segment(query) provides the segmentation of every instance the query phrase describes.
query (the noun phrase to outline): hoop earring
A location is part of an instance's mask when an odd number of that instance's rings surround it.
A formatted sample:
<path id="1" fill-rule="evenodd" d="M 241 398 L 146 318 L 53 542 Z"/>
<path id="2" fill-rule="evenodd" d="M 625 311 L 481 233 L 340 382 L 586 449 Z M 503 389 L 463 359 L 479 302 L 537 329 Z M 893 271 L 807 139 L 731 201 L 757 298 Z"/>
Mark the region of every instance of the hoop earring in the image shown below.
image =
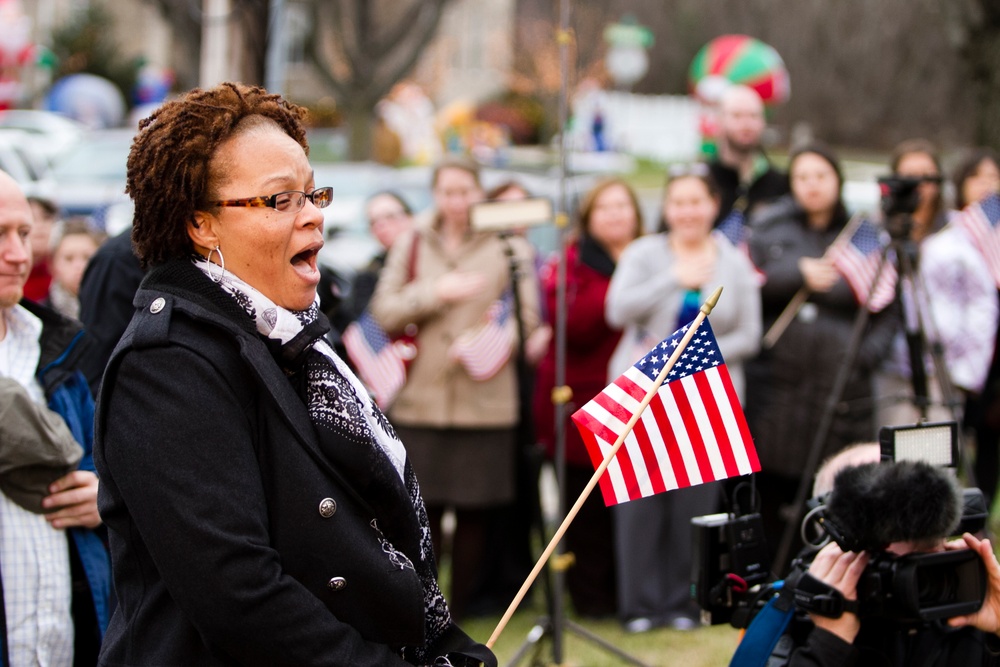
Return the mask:
<path id="1" fill-rule="evenodd" d="M 206 258 L 210 265 L 214 265 L 211 261 L 211 257 L 213 253 L 217 253 L 220 259 L 220 266 L 221 270 L 217 278 L 212 270 L 209 268 L 209 276 L 212 281 L 217 284 L 221 283 L 225 273 L 225 261 L 219 245 L 217 245 L 213 248 L 212 248 Z"/>

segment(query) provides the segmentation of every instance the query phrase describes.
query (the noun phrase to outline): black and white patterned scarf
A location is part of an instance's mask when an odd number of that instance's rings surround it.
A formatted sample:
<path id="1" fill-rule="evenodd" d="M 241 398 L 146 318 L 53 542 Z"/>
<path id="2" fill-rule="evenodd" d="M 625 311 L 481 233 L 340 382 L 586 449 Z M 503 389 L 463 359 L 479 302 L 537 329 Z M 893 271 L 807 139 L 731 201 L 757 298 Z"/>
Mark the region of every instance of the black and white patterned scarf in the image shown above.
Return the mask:
<path id="1" fill-rule="evenodd" d="M 424 603 L 425 643 L 423 647 L 405 647 L 404 658 L 415 664 L 449 665 L 448 657 L 427 655 L 428 647 L 435 645 L 451 624 L 450 612 L 436 579 L 430 526 L 415 474 L 407 459 L 405 449 L 388 420 L 371 399 L 365 387 L 323 337 L 327 326 L 319 326 L 319 296 L 307 310 L 291 311 L 278 306 L 256 289 L 229 272 L 220 272 L 219 267 L 197 256 L 193 260 L 195 265 L 232 297 L 255 322 L 259 333 L 280 346 L 282 359 L 291 360 L 305 355 L 306 397 L 308 412 L 320 438 L 329 433 L 370 448 L 369 460 L 371 477 L 385 487 L 396 483 L 390 478 L 398 475 L 409 497 L 417 523 L 419 551 L 415 560 L 394 546 L 385 535 L 378 519 L 373 519 L 371 525 L 389 562 L 394 568 L 414 570 L 422 584 Z M 398 524 L 412 521 L 395 521 L 399 535 Z"/>

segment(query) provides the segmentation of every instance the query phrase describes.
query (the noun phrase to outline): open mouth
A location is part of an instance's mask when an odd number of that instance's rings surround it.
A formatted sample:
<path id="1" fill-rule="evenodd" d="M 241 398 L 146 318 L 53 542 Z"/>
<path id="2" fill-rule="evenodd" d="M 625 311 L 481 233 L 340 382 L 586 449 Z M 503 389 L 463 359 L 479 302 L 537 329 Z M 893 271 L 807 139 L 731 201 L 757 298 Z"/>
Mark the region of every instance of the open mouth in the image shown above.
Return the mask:
<path id="1" fill-rule="evenodd" d="M 291 258 L 290 263 L 301 273 L 309 277 L 318 276 L 317 262 L 318 258 L 318 253 L 323 244 L 321 242 L 310 246 L 295 255 Z"/>

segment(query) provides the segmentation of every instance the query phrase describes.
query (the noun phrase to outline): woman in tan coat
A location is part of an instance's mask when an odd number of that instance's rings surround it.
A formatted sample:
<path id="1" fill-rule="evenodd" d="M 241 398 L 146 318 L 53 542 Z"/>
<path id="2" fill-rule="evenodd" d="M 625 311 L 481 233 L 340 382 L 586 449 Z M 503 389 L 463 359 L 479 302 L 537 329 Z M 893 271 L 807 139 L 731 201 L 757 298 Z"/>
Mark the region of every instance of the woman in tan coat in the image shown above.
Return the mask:
<path id="1" fill-rule="evenodd" d="M 456 523 L 451 552 L 452 588 L 449 598 L 453 614 L 461 616 L 477 584 L 487 538 L 490 511 L 513 502 L 515 491 L 515 430 L 518 418 L 516 365 L 517 323 L 512 304 L 519 302 L 524 335 L 531 334 L 539 322 L 538 299 L 532 248 L 522 237 L 472 232 L 469 225 L 469 208 L 484 197 L 476 165 L 451 158 L 436 166 L 432 183 L 435 210 L 416 224 L 417 229 L 392 247 L 371 304 L 372 313 L 390 335 L 416 334 L 417 355 L 408 369 L 407 381 L 389 411 L 390 417 L 411 458 L 428 508 L 436 554 L 441 557 L 441 518 L 448 507 L 455 509 Z M 518 266 L 517 299 L 513 296 L 510 252 Z"/>

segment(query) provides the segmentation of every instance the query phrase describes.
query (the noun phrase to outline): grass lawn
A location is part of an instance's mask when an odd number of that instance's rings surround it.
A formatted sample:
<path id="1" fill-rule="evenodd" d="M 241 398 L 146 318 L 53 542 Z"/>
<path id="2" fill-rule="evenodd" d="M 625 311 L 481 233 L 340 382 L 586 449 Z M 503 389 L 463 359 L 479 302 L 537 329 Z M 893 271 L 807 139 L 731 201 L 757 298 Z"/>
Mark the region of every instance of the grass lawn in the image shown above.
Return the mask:
<path id="1" fill-rule="evenodd" d="M 625 633 L 616 620 L 580 620 L 569 614 L 568 618 L 621 651 L 638 659 L 648 665 L 662 666 L 681 665 L 685 667 L 714 667 L 728 665 L 739 639 L 739 632 L 728 625 L 713 626 L 685 632 L 667 629 L 660 629 L 638 634 Z M 501 666 L 510 664 L 545 611 L 540 596 L 538 602 L 533 604 L 524 603 L 514 615 L 493 647 Z M 562 665 L 569 667 L 615 667 L 632 664 L 604 649 L 588 639 L 583 639 L 569 631 L 564 631 Z M 543 666 L 554 665 L 551 635 L 547 635 L 523 653 L 516 664 L 524 666 Z M 501 617 L 469 619 L 461 623 L 464 630 L 477 640 L 485 643 L 492 634 Z"/>
<path id="2" fill-rule="evenodd" d="M 657 629 L 646 633 L 632 634 L 625 632 L 617 621 L 582 619 L 575 617 L 568 601 L 564 607 L 567 618 L 619 650 L 650 666 L 723 667 L 728 666 L 740 638 L 740 632 L 728 625 L 708 626 L 687 632 L 668 629 Z M 501 666 L 512 665 L 539 667 L 555 665 L 551 633 L 544 635 L 541 640 L 529 646 L 527 640 L 546 613 L 542 595 L 539 589 L 533 598 L 526 599 L 503 631 L 493 648 Z M 633 664 L 570 631 L 565 631 L 563 635 L 561 667 L 616 667 Z M 493 633 L 501 618 L 497 616 L 464 620 L 461 627 L 476 640 L 485 643 Z M 994 536 L 1000 534 L 1000 500 L 992 508 L 988 530 Z M 447 592 L 449 573 L 446 565 L 441 572 L 441 583 Z M 511 663 L 516 656 L 519 661 Z"/>

